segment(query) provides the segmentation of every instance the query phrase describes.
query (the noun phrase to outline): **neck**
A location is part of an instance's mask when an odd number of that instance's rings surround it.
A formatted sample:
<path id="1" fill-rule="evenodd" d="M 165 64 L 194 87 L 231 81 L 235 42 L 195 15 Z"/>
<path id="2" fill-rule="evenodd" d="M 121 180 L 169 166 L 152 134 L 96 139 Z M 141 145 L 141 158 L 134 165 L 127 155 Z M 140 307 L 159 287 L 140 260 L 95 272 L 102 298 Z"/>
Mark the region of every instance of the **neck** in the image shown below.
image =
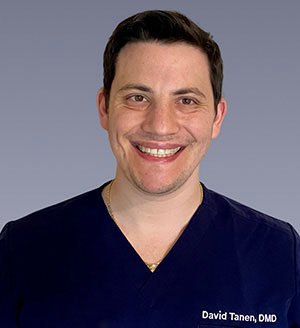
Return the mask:
<path id="1" fill-rule="evenodd" d="M 122 179 L 117 176 L 111 187 L 110 200 L 112 210 L 120 226 L 131 230 L 148 232 L 148 233 L 160 231 L 162 234 L 171 229 L 177 230 L 185 227 L 199 205 L 201 200 L 201 190 L 199 186 L 198 170 L 181 186 L 176 190 L 167 194 L 150 194 L 142 191 L 131 183 L 126 179 Z M 104 193 L 104 200 L 106 190 Z"/>

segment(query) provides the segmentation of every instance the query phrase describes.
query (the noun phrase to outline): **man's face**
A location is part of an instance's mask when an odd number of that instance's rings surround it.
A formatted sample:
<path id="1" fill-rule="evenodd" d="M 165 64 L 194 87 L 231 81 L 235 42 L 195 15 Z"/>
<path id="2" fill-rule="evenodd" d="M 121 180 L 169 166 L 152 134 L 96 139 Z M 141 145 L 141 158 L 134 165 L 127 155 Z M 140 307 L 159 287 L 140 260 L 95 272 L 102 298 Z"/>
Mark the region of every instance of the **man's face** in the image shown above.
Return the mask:
<path id="1" fill-rule="evenodd" d="M 102 127 L 108 131 L 111 147 L 117 161 L 117 169 L 116 178 L 128 181 L 145 192 L 153 194 L 167 193 L 177 189 L 189 179 L 198 178 L 198 167 L 200 161 L 208 150 L 211 140 L 217 136 L 226 111 L 226 104 L 223 98 L 219 104 L 215 114 L 212 87 L 210 81 L 208 61 L 206 55 L 199 49 L 185 43 L 164 44 L 151 42 L 129 43 L 120 52 L 116 66 L 116 73 L 111 88 L 109 106 L 106 106 L 102 91 L 98 93 L 99 114 Z"/>

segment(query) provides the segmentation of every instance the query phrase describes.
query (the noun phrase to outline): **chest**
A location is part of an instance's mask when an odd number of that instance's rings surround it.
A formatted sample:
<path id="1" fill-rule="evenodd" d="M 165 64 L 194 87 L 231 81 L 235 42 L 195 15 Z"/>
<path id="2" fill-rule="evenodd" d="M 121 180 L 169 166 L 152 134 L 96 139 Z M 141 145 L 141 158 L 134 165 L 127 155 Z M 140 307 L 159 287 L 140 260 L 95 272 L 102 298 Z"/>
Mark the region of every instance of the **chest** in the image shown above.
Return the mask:
<path id="1" fill-rule="evenodd" d="M 213 234 L 204 236 L 195 244 L 183 235 L 164 259 L 154 273 L 150 272 L 141 259 L 127 241 L 113 234 L 100 241 L 90 241 L 79 244 L 75 243 L 57 253 L 55 267 L 46 257 L 40 261 L 38 271 L 27 280 L 27 284 L 23 289 L 24 300 L 20 315 L 21 327 L 114 327 L 121 327 L 125 322 L 128 327 L 157 327 L 160 323 L 167 327 L 255 327 L 264 328 L 287 327 L 286 313 L 289 299 L 292 295 L 292 273 L 282 267 L 280 260 L 281 255 L 267 249 L 248 249 L 241 245 L 237 248 L 233 242 L 217 240 Z"/>

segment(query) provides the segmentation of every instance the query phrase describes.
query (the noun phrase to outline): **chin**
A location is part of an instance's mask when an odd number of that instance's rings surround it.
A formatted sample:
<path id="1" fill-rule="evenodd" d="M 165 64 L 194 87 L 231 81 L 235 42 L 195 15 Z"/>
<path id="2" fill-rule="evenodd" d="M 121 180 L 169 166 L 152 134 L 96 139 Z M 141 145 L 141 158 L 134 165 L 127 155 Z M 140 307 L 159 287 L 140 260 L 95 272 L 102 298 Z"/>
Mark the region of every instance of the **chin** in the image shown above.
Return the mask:
<path id="1" fill-rule="evenodd" d="M 140 190 L 147 194 L 157 195 L 166 194 L 173 192 L 183 185 L 186 180 L 181 177 L 178 178 L 174 180 L 162 181 L 162 179 L 157 179 L 157 181 L 154 181 L 154 179 L 149 180 L 141 179 L 132 176 L 134 185 Z"/>

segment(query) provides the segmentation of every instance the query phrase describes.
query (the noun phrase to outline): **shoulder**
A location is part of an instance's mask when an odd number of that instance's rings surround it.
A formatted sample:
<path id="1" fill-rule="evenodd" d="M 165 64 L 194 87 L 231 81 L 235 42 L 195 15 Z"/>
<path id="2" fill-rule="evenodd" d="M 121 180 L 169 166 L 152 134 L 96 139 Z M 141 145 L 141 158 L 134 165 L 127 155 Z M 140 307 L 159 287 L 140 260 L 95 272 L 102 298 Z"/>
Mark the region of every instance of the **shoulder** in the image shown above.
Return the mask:
<path id="1" fill-rule="evenodd" d="M 286 281 L 294 281 L 296 273 L 300 267 L 300 237 L 290 223 L 278 219 L 247 206 L 225 196 L 205 188 L 204 191 L 204 205 L 209 209 L 207 213 L 211 213 L 211 225 L 214 237 L 221 246 L 222 250 L 231 249 L 252 271 L 263 272 L 266 268 L 272 267 L 271 271 L 282 274 L 282 267 L 286 272 Z"/>
<path id="2" fill-rule="evenodd" d="M 266 233 L 294 240 L 296 233 L 291 224 L 281 219 L 275 218 L 250 207 L 230 198 L 204 187 L 204 204 L 209 207 L 214 214 L 215 220 L 220 226 L 230 225 L 239 231 L 243 231 L 248 234 L 253 232 L 257 235 Z"/>
<path id="3" fill-rule="evenodd" d="M 75 222 L 99 210 L 102 204 L 101 191 L 105 184 L 100 187 L 83 193 L 47 207 L 36 211 L 18 219 L 7 222 L 1 232 L 2 238 L 8 238 L 13 239 L 16 244 L 18 240 L 28 242 L 32 239 L 48 237 L 51 235 L 56 236 L 66 231 L 67 228 Z"/>

